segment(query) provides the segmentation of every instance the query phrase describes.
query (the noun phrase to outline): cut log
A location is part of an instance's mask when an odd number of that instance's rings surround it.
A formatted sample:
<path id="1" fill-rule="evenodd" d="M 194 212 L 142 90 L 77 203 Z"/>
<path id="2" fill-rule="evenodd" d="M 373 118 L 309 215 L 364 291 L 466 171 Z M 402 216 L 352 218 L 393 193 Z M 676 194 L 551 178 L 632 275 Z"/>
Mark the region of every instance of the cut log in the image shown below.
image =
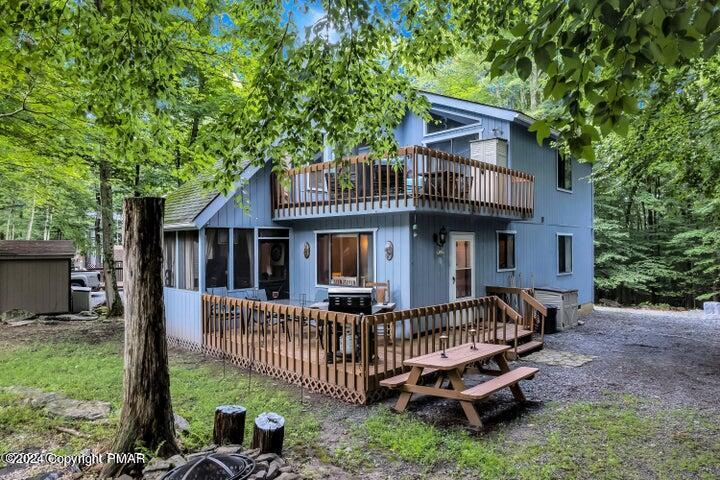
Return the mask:
<path id="1" fill-rule="evenodd" d="M 284 438 L 284 429 L 285 419 L 281 416 L 275 413 L 269 412 L 265 412 L 256 417 L 254 424 L 254 428 L 252 444 L 253 449 L 260 449 L 260 454 L 269 453 L 282 454 L 282 450 Z"/>
<path id="2" fill-rule="evenodd" d="M 216 408 L 215 413 L 213 436 L 213 441 L 217 446 L 230 444 L 239 445 L 243 445 L 245 427 L 246 411 L 244 407 L 237 405 L 225 405 Z"/>

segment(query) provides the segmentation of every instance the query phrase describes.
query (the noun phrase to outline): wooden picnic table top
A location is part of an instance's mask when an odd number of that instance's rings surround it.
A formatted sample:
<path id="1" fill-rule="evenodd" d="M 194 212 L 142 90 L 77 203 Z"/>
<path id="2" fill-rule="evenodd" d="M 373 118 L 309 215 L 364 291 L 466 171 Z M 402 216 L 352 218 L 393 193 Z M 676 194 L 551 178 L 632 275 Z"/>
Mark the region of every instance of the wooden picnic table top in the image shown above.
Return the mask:
<path id="1" fill-rule="evenodd" d="M 404 365 L 408 366 L 430 368 L 441 370 L 455 370 L 468 364 L 484 360 L 493 357 L 510 349 L 509 345 L 503 345 L 480 343 L 476 343 L 476 349 L 472 349 L 472 344 L 468 343 L 446 349 L 447 358 L 443 358 L 440 351 L 411 358 L 404 361 Z"/>

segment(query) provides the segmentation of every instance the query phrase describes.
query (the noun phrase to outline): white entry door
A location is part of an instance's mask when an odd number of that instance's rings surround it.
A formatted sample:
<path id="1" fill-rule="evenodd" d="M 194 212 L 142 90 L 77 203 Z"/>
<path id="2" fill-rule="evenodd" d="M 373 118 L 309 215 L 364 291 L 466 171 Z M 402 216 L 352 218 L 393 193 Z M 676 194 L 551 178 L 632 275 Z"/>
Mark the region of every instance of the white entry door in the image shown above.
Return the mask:
<path id="1" fill-rule="evenodd" d="M 465 233 L 450 233 L 449 237 L 450 241 L 450 301 L 474 297 L 475 285 L 474 259 L 475 255 L 474 242 L 474 235 Z"/>

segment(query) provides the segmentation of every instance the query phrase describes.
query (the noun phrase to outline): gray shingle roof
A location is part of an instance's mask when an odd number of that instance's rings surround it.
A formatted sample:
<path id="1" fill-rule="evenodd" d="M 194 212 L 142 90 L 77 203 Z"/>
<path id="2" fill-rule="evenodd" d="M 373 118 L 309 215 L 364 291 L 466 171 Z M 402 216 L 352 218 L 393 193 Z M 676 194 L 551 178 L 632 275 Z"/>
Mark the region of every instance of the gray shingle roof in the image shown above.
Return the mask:
<path id="1" fill-rule="evenodd" d="M 210 177 L 208 173 L 199 175 L 180 186 L 166 197 L 164 223 L 165 227 L 179 226 L 181 225 L 185 226 L 192 223 L 195 219 L 219 194 L 218 189 L 205 187 Z M 251 163 L 247 161 L 240 165 L 237 175 L 239 177 L 250 167 Z M 220 167 L 219 162 L 217 167 Z"/>
<path id="2" fill-rule="evenodd" d="M 21 240 L 4 240 L 0 242 L 0 258 L 37 258 L 41 257 L 58 258 L 72 258 L 76 252 L 72 241 L 66 240 L 35 241 Z"/>
<path id="3" fill-rule="evenodd" d="M 204 177 L 196 177 L 182 185 L 167 196 L 165 206 L 164 226 L 169 227 L 175 225 L 186 225 L 191 223 L 218 194 L 217 190 L 204 187 Z"/>

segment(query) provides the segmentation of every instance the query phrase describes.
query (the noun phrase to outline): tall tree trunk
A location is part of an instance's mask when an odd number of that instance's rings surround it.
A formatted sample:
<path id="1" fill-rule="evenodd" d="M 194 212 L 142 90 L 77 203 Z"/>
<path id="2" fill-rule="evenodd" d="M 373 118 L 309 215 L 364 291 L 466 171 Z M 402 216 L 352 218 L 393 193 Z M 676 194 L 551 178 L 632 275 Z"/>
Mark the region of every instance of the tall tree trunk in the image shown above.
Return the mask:
<path id="1" fill-rule="evenodd" d="M 28 224 L 26 235 L 26 240 L 30 240 L 32 239 L 32 235 L 34 223 L 35 214 L 36 206 L 36 201 L 34 196 L 33 199 L 31 210 L 30 217 Z"/>
<path id="2" fill-rule="evenodd" d="M 170 393 L 166 335 L 164 313 L 162 271 L 162 223 L 164 199 L 160 198 L 125 198 L 124 210 L 125 264 L 125 287 L 127 302 L 125 321 L 123 406 L 120 421 L 120 428 L 111 451 L 116 452 L 133 452 L 139 445 L 164 457 L 179 453 L 175 439 L 174 424 Z M 108 464 L 103 471 L 103 477 L 116 476 L 132 466 L 116 464 Z"/>
<path id="3" fill-rule="evenodd" d="M 4 237 L 6 240 L 10 240 L 11 228 L 13 217 L 13 207 L 11 206 L 8 212 L 8 216 L 5 229 L 5 237 Z"/>
<path id="4" fill-rule="evenodd" d="M 44 239 L 46 241 L 50 239 L 50 228 L 52 216 L 50 209 L 51 208 L 47 208 L 46 210 L 46 214 L 44 226 L 43 231 L 43 241 Z"/>
<path id="5" fill-rule="evenodd" d="M 112 191 L 110 183 L 110 164 L 105 160 L 101 160 L 99 164 L 100 188 L 100 203 L 101 219 L 102 241 L 102 259 L 105 282 L 105 287 L 106 299 L 108 310 L 108 317 L 117 317 L 123 315 L 123 309 L 122 300 L 119 294 L 116 275 L 114 257 L 114 231 Z"/>
<path id="6" fill-rule="evenodd" d="M 529 87 L 530 111 L 534 113 L 534 112 L 538 107 L 540 96 L 541 95 L 540 86 L 539 72 L 537 67 L 533 61 L 532 66 L 532 70 L 529 81 Z"/>
<path id="7" fill-rule="evenodd" d="M 94 244 L 95 252 L 94 250 L 95 261 L 93 265 L 95 267 L 97 267 L 99 260 L 100 262 L 102 257 L 101 220 L 102 215 L 101 210 L 101 205 L 99 191 L 96 196 L 97 203 L 98 207 L 95 218 L 94 233 Z"/>
<path id="8" fill-rule="evenodd" d="M 134 190 L 134 195 L 135 197 L 139 197 L 141 196 L 140 187 L 140 179 L 141 167 L 139 163 L 135 165 L 135 169 Z"/>

